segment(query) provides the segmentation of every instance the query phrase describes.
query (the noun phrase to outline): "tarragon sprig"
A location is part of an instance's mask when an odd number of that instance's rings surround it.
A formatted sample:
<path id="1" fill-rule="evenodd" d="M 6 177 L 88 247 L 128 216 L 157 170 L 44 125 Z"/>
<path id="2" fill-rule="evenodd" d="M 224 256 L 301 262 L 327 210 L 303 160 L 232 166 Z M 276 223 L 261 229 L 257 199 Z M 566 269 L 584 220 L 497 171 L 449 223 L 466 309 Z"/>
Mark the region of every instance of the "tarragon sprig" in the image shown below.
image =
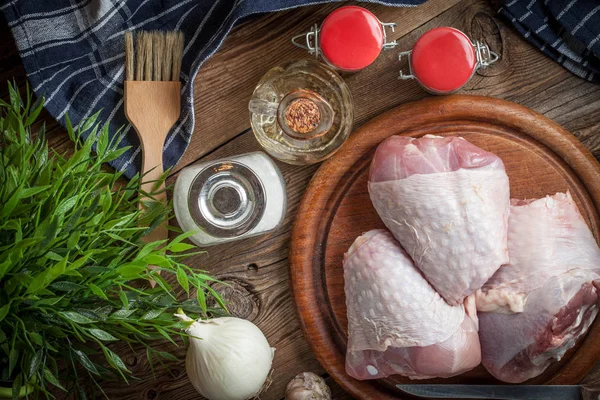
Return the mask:
<path id="1" fill-rule="evenodd" d="M 122 359 L 109 345 L 115 342 L 146 346 L 150 363 L 154 357 L 171 359 L 172 355 L 152 348 L 148 341 L 165 339 L 173 343 L 185 324 L 173 319 L 173 313 L 179 307 L 201 318 L 224 311 L 223 301 L 209 284 L 215 280 L 205 272 L 193 270 L 180 261 L 193 246 L 183 241 L 190 234 L 182 234 L 170 242 L 162 241 L 144 244 L 141 238 L 168 217 L 170 209 L 154 201 L 142 212 L 138 206 L 140 176 L 125 182 L 120 173 L 111 172 L 104 164 L 123 155 L 127 148 L 119 146 L 119 139 L 110 138 L 108 125 L 99 125 L 97 113 L 74 128 L 67 117 L 66 129 L 75 146 L 75 152 L 68 157 L 49 150 L 42 125 L 34 134 L 33 126 L 43 106 L 43 99 L 33 102 L 30 92 L 22 99 L 14 86 L 9 84 L 10 102 L 0 102 L 0 382 L 12 382 L 12 394 L 15 399 L 22 388 L 34 390 L 27 397 L 52 397 L 50 385 L 69 392 L 80 398 L 85 398 L 85 390 L 79 386 L 82 370 L 94 384 L 101 378 L 115 376 L 127 380 L 130 372 Z M 175 296 L 175 281 L 186 299 L 182 301 Z M 215 309 L 206 305 L 211 297 L 221 308 Z M 66 378 L 59 379 L 59 365 L 66 368 Z M 139 283 L 156 281 L 156 287 Z M 147 268 L 149 264 L 159 267 L 153 270 Z M 105 361 L 98 361 L 97 354 Z"/>

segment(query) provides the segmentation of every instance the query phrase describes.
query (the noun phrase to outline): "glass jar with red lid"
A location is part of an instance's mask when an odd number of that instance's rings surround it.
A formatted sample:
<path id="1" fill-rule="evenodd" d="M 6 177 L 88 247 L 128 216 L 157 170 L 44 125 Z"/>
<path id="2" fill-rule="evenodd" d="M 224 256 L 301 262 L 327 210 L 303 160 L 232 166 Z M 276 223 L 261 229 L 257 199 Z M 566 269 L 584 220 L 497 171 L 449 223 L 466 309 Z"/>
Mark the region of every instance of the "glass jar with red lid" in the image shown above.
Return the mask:
<path id="1" fill-rule="evenodd" d="M 415 79 L 423 87 L 432 94 L 446 94 L 454 92 L 463 87 L 472 77 L 479 68 L 484 68 L 497 61 L 500 57 L 490 49 L 487 44 L 480 41 L 472 42 L 466 34 L 459 30 L 451 27 L 440 27 L 429 30 L 420 37 L 411 50 L 399 53 L 399 61 L 404 56 L 408 56 L 409 75 L 400 70 L 400 79 Z"/>
<path id="2" fill-rule="evenodd" d="M 292 38 L 292 43 L 298 47 L 308 50 L 309 53 L 321 58 L 328 64 L 339 71 L 355 72 L 372 64 L 379 55 L 383 49 L 393 48 L 397 46 L 397 41 L 388 42 L 386 30 L 389 28 L 393 33 L 396 23 L 383 23 L 372 13 L 367 9 L 357 6 L 344 6 L 335 10 L 327 16 L 319 28 L 316 23 L 310 31 L 296 36 Z"/>

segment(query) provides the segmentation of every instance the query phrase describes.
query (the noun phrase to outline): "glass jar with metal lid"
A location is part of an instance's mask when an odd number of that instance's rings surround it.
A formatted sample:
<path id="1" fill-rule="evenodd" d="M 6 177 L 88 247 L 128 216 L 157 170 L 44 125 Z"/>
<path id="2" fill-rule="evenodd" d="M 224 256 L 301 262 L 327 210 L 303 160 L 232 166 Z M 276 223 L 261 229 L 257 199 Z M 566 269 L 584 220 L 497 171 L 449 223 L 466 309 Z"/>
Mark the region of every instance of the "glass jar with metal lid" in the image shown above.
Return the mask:
<path id="1" fill-rule="evenodd" d="M 183 169 L 180 173 L 175 185 L 173 201 L 176 218 L 182 230 L 198 232 L 189 238 L 199 246 L 208 246 L 254 236 L 274 230 L 283 222 L 287 208 L 287 200 L 284 180 L 278 167 L 267 155 L 261 152 L 254 152 L 225 159 L 203 163 Z"/>
<path id="2" fill-rule="evenodd" d="M 467 35 L 457 29 L 450 27 L 440 27 L 429 30 L 418 39 L 412 50 L 401 52 L 399 56 L 399 60 L 408 55 L 409 75 L 400 70 L 400 79 L 415 79 L 424 88 L 432 94 L 448 94 L 456 91 L 465 85 L 479 68 L 484 68 L 497 61 L 500 57 L 490 49 L 487 44 L 480 41 L 472 42 Z"/>
<path id="3" fill-rule="evenodd" d="M 309 53 L 322 58 L 326 63 L 335 68 L 342 71 L 354 72 L 362 69 L 373 63 L 383 49 L 393 48 L 398 45 L 396 41 L 387 41 L 386 27 L 393 32 L 396 25 L 395 23 L 382 23 L 375 15 L 365 8 L 357 6 L 344 6 L 335 10 L 327 16 L 319 28 L 316 23 L 310 31 L 296 36 L 292 38 L 292 43 L 298 47 L 308 50 Z"/>

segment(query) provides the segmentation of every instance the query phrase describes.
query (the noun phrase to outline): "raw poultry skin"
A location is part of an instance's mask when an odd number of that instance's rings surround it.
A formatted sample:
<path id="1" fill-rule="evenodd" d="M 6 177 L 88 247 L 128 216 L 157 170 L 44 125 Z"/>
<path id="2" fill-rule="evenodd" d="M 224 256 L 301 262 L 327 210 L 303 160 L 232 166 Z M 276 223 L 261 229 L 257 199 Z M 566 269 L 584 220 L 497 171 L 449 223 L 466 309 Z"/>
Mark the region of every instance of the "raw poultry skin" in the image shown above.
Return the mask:
<path id="1" fill-rule="evenodd" d="M 586 332 L 598 313 L 599 295 L 597 288 L 600 268 L 600 250 L 592 234 L 569 193 L 560 193 L 533 201 L 512 200 L 509 222 L 508 244 L 510 263 L 499 269 L 496 273 L 476 295 L 479 314 L 483 364 L 492 375 L 505 382 L 519 383 L 539 375 L 555 360 L 559 360 Z"/>
<path id="2" fill-rule="evenodd" d="M 448 377 L 468 371 L 480 363 L 481 357 L 474 298 L 469 298 L 465 305 L 449 306 L 428 283 L 393 236 L 385 230 L 372 230 L 357 238 L 344 257 L 344 273 L 348 323 L 348 342 L 346 358 L 346 372 L 355 379 L 376 379 L 398 374 L 417 379 L 436 377 Z"/>
<path id="3" fill-rule="evenodd" d="M 465 298 L 480 288 L 508 258 L 506 238 L 509 206 L 509 183 L 502 160 L 494 154 L 487 152 L 459 137 L 441 137 L 428 135 L 418 139 L 401 136 L 392 136 L 379 145 L 371 165 L 369 180 L 369 192 L 373 204 L 386 226 L 409 254 L 430 283 L 451 306 L 461 304 Z"/>

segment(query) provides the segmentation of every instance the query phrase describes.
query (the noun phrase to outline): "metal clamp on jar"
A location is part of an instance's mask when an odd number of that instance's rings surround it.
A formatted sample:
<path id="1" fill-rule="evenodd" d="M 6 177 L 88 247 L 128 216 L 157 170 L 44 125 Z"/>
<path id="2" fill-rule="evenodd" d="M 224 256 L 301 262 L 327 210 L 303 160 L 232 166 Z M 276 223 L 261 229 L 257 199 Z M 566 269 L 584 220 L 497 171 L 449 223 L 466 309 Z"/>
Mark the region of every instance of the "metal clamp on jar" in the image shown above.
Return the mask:
<path id="1" fill-rule="evenodd" d="M 433 94 L 447 94 L 456 91 L 465 85 L 479 68 L 484 68 L 496 62 L 499 58 L 498 54 L 490 50 L 487 44 L 480 41 L 473 42 L 460 30 L 450 27 L 439 27 L 426 32 L 416 42 L 412 50 L 402 52 L 398 55 L 400 61 L 404 55 L 408 57 L 409 74 L 405 74 L 401 69 L 399 79 L 416 79 L 419 84 L 429 92 Z"/>
<path id="2" fill-rule="evenodd" d="M 387 27 L 394 33 L 395 23 L 383 23 L 372 13 L 364 8 L 356 6 L 345 6 L 337 9 L 327 16 L 320 27 L 316 23 L 310 31 L 293 37 L 291 42 L 296 46 L 304 49 L 317 57 L 321 56 L 326 63 L 338 70 L 352 72 L 360 70 L 370 65 L 379 55 L 382 49 L 389 49 L 398 46 L 396 41 L 387 42 Z"/>

